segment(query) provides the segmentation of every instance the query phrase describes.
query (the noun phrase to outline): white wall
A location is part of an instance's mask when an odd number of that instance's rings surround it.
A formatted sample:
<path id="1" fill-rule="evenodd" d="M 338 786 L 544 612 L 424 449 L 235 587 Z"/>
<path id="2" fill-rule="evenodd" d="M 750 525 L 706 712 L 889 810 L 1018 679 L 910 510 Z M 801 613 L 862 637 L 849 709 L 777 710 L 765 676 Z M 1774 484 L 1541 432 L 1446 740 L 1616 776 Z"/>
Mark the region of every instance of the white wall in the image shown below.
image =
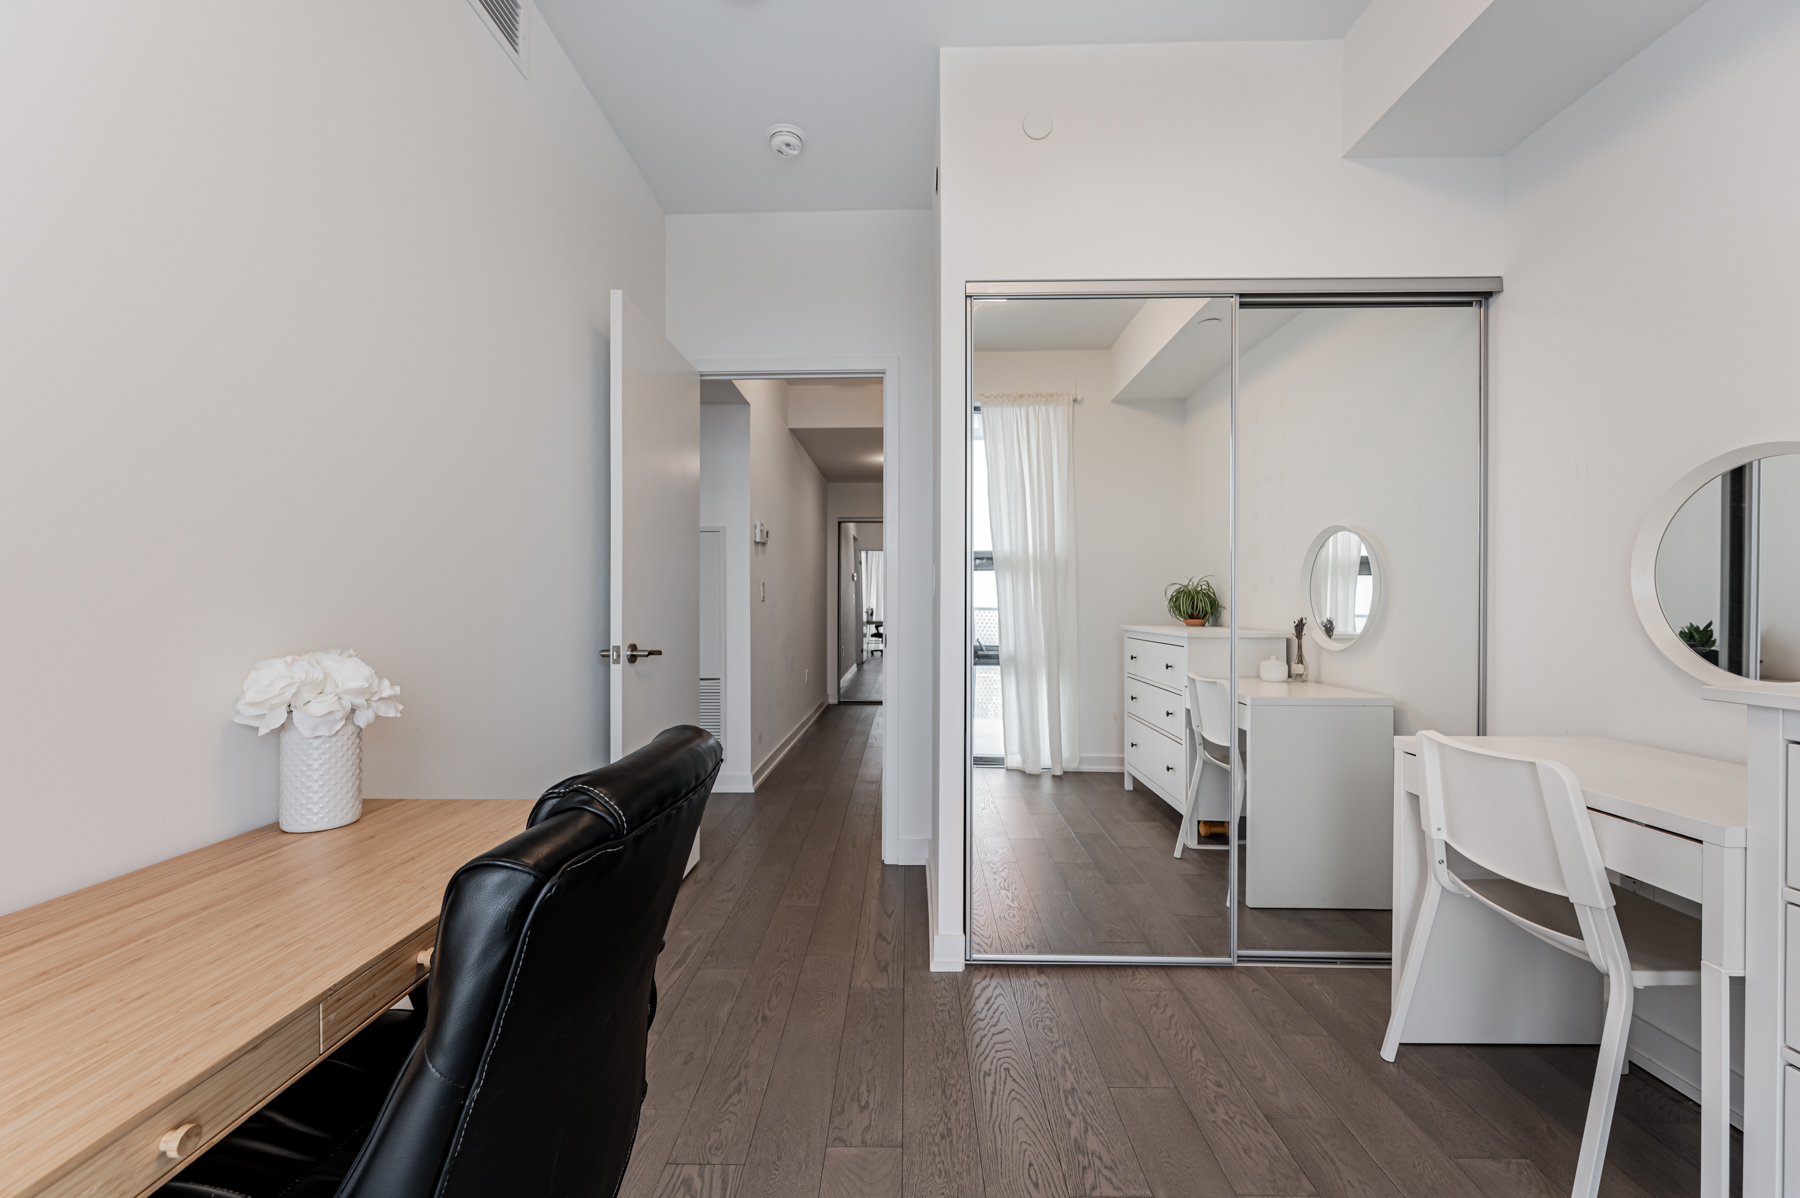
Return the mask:
<path id="1" fill-rule="evenodd" d="M 940 413 L 937 427 L 939 564 L 936 757 L 933 930 L 941 965 L 961 956 L 962 898 L 964 531 L 964 289 L 970 280 L 1466 275 L 1497 275 L 1502 265 L 1501 164 L 1496 160 L 1344 160 L 1340 42 L 1290 42 L 1071 47 L 947 49 L 940 53 L 941 234 L 938 303 Z M 1032 108 L 1050 112 L 1056 130 L 1042 142 L 1024 137 L 1019 121 Z"/>
<path id="2" fill-rule="evenodd" d="M 273 820 L 276 739 L 230 723 L 232 701 L 254 660 L 328 646 L 354 648 L 404 688 L 405 715 L 367 733 L 364 790 L 370 796 L 522 797 L 605 759 L 607 289 L 623 286 L 651 313 L 664 303 L 663 220 L 651 193 L 546 27 L 536 24 L 531 77 L 523 79 L 467 4 L 145 5 L 17 0 L 0 7 L 0 372 L 9 425 L 0 442 L 0 650 L 9 682 L 0 701 L 0 910 L 14 909 Z"/>
<path id="3" fill-rule="evenodd" d="M 749 559 L 750 605 L 751 755 L 753 779 L 759 781 L 822 710 L 827 696 L 826 617 L 825 482 L 816 465 L 788 428 L 787 383 L 780 380 L 747 380 L 737 383 L 749 402 L 750 518 L 769 527 L 769 543 L 752 546 Z"/>
<path id="4" fill-rule="evenodd" d="M 1800 88 L 1800 8 L 1780 0 L 1712 0 L 1507 155 L 1505 290 L 1492 316 L 1490 595 L 1491 728 L 1497 732 L 1605 735 L 1733 761 L 1744 759 L 1743 710 L 1701 700 L 1699 684 L 1655 650 L 1636 619 L 1627 580 L 1632 545 L 1648 507 L 1683 474 L 1715 454 L 1750 443 L 1795 437 L 1800 427 L 1792 380 L 1791 330 L 1800 319 L 1800 298 L 1789 283 L 1800 271 L 1793 215 L 1800 192 L 1800 159 L 1788 151 Z"/>
<path id="5" fill-rule="evenodd" d="M 884 497 L 890 611 L 886 634 L 895 651 L 885 654 L 883 857 L 890 862 L 922 863 L 930 831 L 935 689 L 930 651 L 935 578 L 931 534 L 935 501 L 933 273 L 935 261 L 932 214 L 923 210 L 683 216 L 668 217 L 668 327 L 670 339 L 696 364 L 759 362 L 774 370 L 876 369 L 887 374 Z"/>
<path id="6" fill-rule="evenodd" d="M 725 605 L 726 655 L 724 687 L 725 758 L 714 790 L 743 793 L 752 789 L 751 594 L 750 569 L 751 543 L 750 408 L 744 404 L 702 404 L 701 417 L 700 525 L 724 528 L 726 564 Z"/>
<path id="7" fill-rule="evenodd" d="M 856 661 L 853 645 L 849 654 L 839 654 L 840 645 L 845 634 L 854 635 L 861 626 L 858 613 L 841 611 L 836 580 L 846 564 L 841 561 L 839 520 L 874 521 L 858 527 L 863 549 L 882 548 L 882 517 L 883 483 L 828 483 L 827 488 L 826 540 L 829 557 L 827 568 L 827 660 L 832 663 L 828 683 L 829 701 L 836 704 L 840 679 Z M 884 651 L 884 680 L 887 663 Z"/>
<path id="8" fill-rule="evenodd" d="M 1312 680 L 1393 696 L 1398 735 L 1429 728 L 1452 734 L 1473 734 L 1476 723 L 1478 620 L 1477 552 L 1478 320 L 1467 307 L 1303 311 L 1241 357 L 1239 376 L 1239 622 L 1246 628 L 1290 631 L 1295 618 L 1312 615 L 1304 586 L 1311 573 L 1307 552 L 1317 534 L 1338 523 L 1366 531 L 1385 571 L 1386 594 L 1372 624 L 1347 648 L 1333 652 L 1309 637 L 1304 650 Z M 1229 375 L 1215 379 L 1196 399 L 1209 400 L 1214 424 L 1224 423 L 1229 399 Z"/>
<path id="9" fill-rule="evenodd" d="M 1087 398 L 1072 408 L 1072 456 L 1076 501 L 1076 601 L 1080 691 L 1078 765 L 1081 770 L 1122 770 L 1122 624 L 1170 622 L 1163 597 L 1165 586 L 1199 571 L 1186 560 L 1184 402 L 1179 400 L 1119 403 Z M 973 365 L 975 393 L 1067 391 L 1089 396 L 1108 394 L 1112 356 L 1108 350 L 976 352 Z"/>

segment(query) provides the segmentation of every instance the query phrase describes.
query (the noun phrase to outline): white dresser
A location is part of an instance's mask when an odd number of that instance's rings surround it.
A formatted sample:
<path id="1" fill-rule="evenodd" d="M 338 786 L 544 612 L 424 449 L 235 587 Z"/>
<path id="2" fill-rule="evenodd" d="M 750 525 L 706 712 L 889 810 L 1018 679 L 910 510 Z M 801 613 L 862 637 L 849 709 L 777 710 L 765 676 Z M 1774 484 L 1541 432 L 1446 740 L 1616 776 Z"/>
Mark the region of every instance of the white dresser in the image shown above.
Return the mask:
<path id="1" fill-rule="evenodd" d="M 1129 790 L 1139 780 L 1178 811 L 1184 809 L 1187 780 L 1187 755 L 1185 739 L 1185 684 L 1188 673 L 1204 677 L 1227 678 L 1230 668 L 1230 628 L 1169 625 L 1128 625 L 1123 627 L 1124 786 Z M 1240 634 L 1239 676 L 1256 677 L 1259 661 L 1277 655 L 1288 661 L 1291 636 L 1278 632 L 1243 630 Z"/>
<path id="2" fill-rule="evenodd" d="M 1748 799 L 1743 921 L 1745 980 L 1742 1192 L 1746 1195 L 1800 1194 L 1800 683 L 1747 682 L 1703 689 L 1704 698 L 1746 706 Z M 1728 1129 L 1721 1118 L 1703 1120 L 1703 1162 L 1715 1166 L 1702 1180 L 1706 1194 L 1729 1192 Z"/>

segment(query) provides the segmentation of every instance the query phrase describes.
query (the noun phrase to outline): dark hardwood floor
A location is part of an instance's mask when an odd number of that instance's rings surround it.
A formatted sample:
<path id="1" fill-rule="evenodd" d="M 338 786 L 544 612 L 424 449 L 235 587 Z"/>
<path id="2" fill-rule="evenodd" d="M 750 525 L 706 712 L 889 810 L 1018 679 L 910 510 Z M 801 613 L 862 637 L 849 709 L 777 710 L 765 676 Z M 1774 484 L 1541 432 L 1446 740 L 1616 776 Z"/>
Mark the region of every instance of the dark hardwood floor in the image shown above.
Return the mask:
<path id="1" fill-rule="evenodd" d="M 1569 1190 L 1594 1058 L 1592 1049 L 1407 1047 L 1392 1066 L 1377 1057 L 1389 990 L 1386 970 L 988 966 L 956 974 L 928 972 L 924 868 L 881 865 L 878 838 L 881 707 L 833 706 L 755 795 L 716 795 L 707 813 L 704 858 L 681 890 L 658 972 L 661 1001 L 649 1051 L 649 1091 L 624 1198 L 780 1198 L 1148 1195 L 1286 1198 L 1546 1198 Z M 1698 1188 L 1698 1108 L 1635 1069 L 1625 1078 L 1602 1194 L 1618 1198 L 1690 1195 Z M 1020 888 L 1042 863 L 1013 862 Z M 992 818 L 1030 814 L 1027 802 Z"/>
<path id="2" fill-rule="evenodd" d="M 1028 775 L 996 768 L 976 768 L 972 824 L 975 873 L 971 911 L 972 938 L 976 954 L 1007 954 L 1223 957 L 1230 955 L 1226 919 L 1227 860 L 1224 836 L 1209 837 L 1178 860 L 1172 855 L 1179 815 L 1145 787 L 1124 790 L 1121 774 L 1109 772 Z M 1240 950 L 1388 953 L 1391 921 L 1387 911 L 1244 908 L 1239 921 Z M 1240 864 L 1240 897 L 1248 877 Z"/>
<path id="3" fill-rule="evenodd" d="M 842 687 L 840 694 L 840 703 L 881 704 L 883 697 L 882 679 L 884 666 L 884 654 L 870 654 L 856 670 L 848 684 Z"/>

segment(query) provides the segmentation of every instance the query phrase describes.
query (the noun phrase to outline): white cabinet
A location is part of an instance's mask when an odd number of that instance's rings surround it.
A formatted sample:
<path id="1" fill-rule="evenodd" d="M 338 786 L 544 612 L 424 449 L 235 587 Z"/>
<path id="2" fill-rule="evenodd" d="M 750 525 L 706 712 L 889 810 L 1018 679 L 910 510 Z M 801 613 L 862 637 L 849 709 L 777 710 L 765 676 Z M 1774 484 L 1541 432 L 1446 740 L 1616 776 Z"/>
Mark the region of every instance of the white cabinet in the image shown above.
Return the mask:
<path id="1" fill-rule="evenodd" d="M 1185 737 L 1186 675 L 1223 678 L 1230 674 L 1230 628 L 1171 625 L 1124 625 L 1122 649 L 1124 770 L 1126 788 L 1138 780 L 1179 811 L 1185 804 L 1188 754 Z M 1288 660 L 1291 637 L 1277 632 L 1242 630 L 1239 639 L 1239 676 L 1254 678 L 1260 661 L 1274 655 Z"/>

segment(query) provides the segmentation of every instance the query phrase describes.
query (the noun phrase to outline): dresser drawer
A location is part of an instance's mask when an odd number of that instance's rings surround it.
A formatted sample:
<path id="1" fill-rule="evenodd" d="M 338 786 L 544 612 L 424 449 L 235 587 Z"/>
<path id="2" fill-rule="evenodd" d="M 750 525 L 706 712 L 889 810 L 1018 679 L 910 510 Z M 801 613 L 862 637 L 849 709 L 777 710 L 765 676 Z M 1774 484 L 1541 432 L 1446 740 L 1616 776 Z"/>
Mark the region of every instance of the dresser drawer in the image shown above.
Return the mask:
<path id="1" fill-rule="evenodd" d="M 1177 803 L 1181 802 L 1183 783 L 1183 746 L 1178 742 L 1138 720 L 1128 716 L 1125 722 L 1125 759 L 1133 774 L 1149 783 L 1164 794 L 1165 798 Z"/>
<path id="2" fill-rule="evenodd" d="M 350 980 L 327 994 L 322 1005 L 321 1030 L 324 1051 L 329 1053 L 340 1043 L 415 987 L 427 974 L 427 968 L 419 962 L 419 955 L 435 945 L 436 922 L 409 942 L 391 951 Z"/>
<path id="3" fill-rule="evenodd" d="M 1156 686 L 1148 685 L 1138 679 L 1128 678 L 1125 686 L 1126 712 L 1179 740 L 1185 740 L 1185 700 L 1183 696 Z"/>
<path id="4" fill-rule="evenodd" d="M 1800 1051 L 1800 906 L 1784 905 L 1786 960 L 1783 1000 L 1783 1040 L 1790 1048 Z"/>
<path id="5" fill-rule="evenodd" d="M 1800 745 L 1788 744 L 1787 751 L 1787 846 L 1785 875 L 1788 887 L 1800 888 Z"/>
<path id="6" fill-rule="evenodd" d="M 320 1059 L 319 1008 L 311 1005 L 255 1045 L 148 1116 L 129 1126 L 63 1176 L 35 1193 L 40 1198 L 85 1198 L 92 1195 L 137 1195 L 165 1182 L 177 1171 L 180 1162 L 163 1155 L 160 1144 L 165 1135 L 193 1124 L 192 1144 L 180 1159 L 188 1162 L 265 1103 L 268 1098 Z"/>
<path id="7" fill-rule="evenodd" d="M 1171 690 L 1180 691 L 1185 687 L 1186 671 L 1186 647 L 1128 637 L 1125 640 L 1125 667 L 1128 674 L 1152 681 Z"/>
<path id="8" fill-rule="evenodd" d="M 1784 1184 L 1782 1192 L 1789 1195 L 1800 1194 L 1800 1070 L 1786 1065 L 1783 1069 L 1784 1094 L 1783 1161 Z"/>

